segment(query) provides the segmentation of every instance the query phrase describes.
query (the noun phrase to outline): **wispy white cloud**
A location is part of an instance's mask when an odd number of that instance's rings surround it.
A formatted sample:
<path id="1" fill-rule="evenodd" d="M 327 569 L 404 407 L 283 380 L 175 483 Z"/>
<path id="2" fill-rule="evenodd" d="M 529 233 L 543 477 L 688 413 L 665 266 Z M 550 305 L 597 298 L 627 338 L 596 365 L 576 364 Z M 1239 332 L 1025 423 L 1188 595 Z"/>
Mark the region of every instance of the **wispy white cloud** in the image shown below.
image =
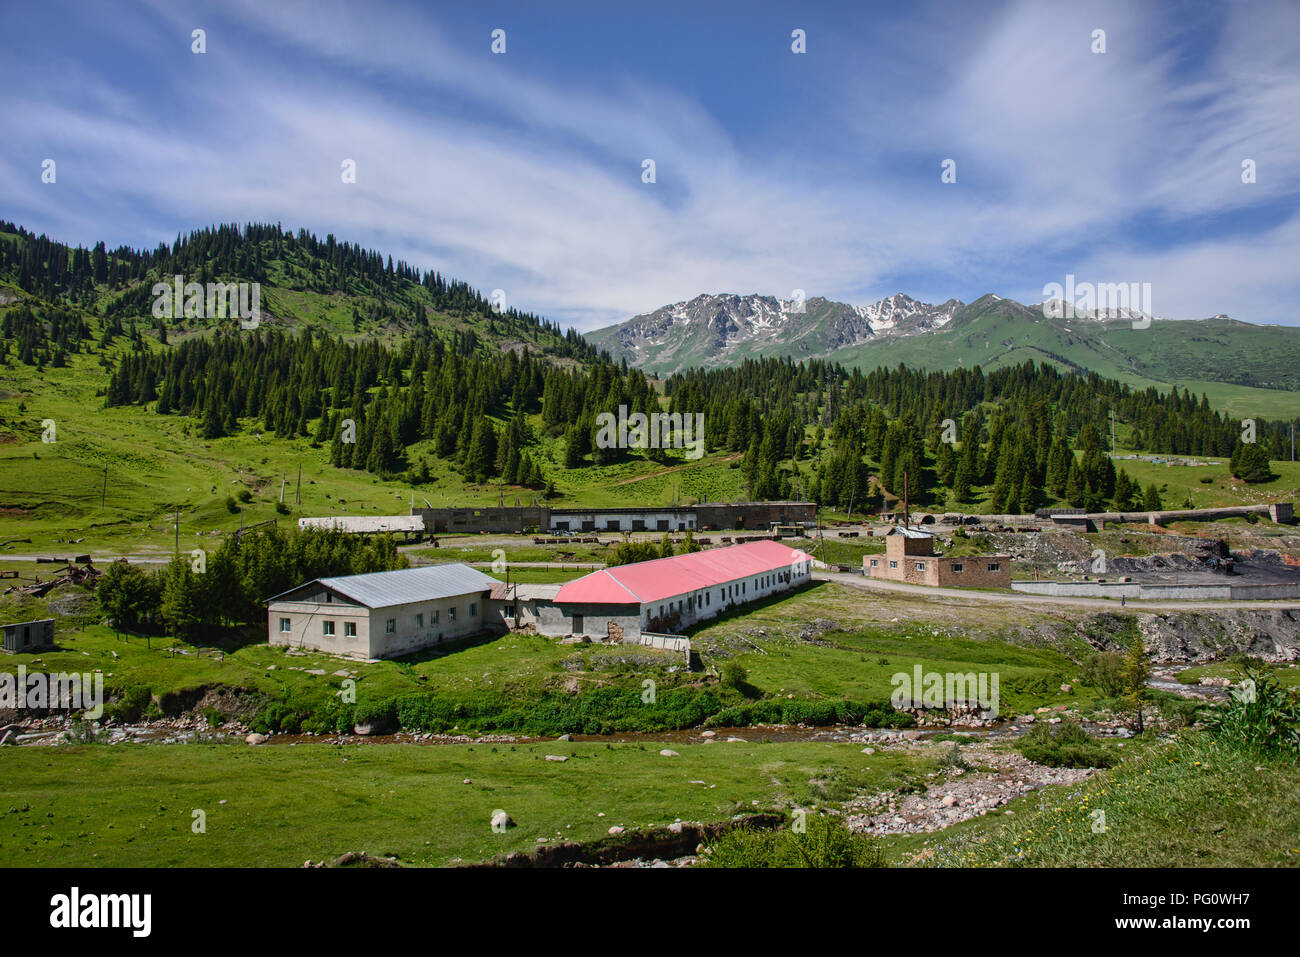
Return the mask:
<path id="1" fill-rule="evenodd" d="M 845 115 L 831 103 L 809 104 L 808 123 L 758 152 L 725 121 L 661 78 L 624 75 L 592 87 L 538 75 L 488 51 L 488 37 L 451 36 L 423 13 L 358 5 L 263 4 L 234 0 L 214 21 L 167 2 L 144 5 L 150 33 L 179 38 L 164 51 L 134 35 L 141 56 L 161 67 L 168 100 L 185 110 L 159 110 L 151 89 L 117 79 L 94 61 L 27 86 L 0 107 L 12 144 L 0 158 L 14 207 L 70 240 L 122 235 L 143 246 L 207 221 L 278 220 L 378 246 L 414 263 L 508 292 L 511 304 L 590 328 L 705 291 L 821 294 L 858 302 L 892 293 L 900 276 L 920 276 L 936 297 L 993 291 L 1030 299 L 1065 266 L 1081 276 L 1157 282 L 1159 313 L 1189 318 L 1224 311 L 1254 321 L 1294 320 L 1295 217 L 1244 226 L 1231 219 L 1293 197 L 1300 183 L 1300 120 L 1280 107 L 1297 94 L 1296 41 L 1231 7 L 1195 70 L 1172 54 L 1145 12 L 1120 5 L 1062 12 L 1049 5 L 1011 4 L 986 19 L 944 23 L 930 14 L 875 66 L 869 123 L 850 116 L 862 96 L 862 63 L 846 62 L 839 74 Z M 913 66 L 889 86 L 888 57 L 918 56 L 924 42 L 937 69 L 922 79 Z M 60 184 L 48 188 L 26 172 L 37 154 L 60 158 Z M 188 57 L 189 29 L 208 23 L 210 55 Z M 856 168 L 819 160 L 822 144 L 863 156 Z M 1260 163 L 1260 183 L 1240 184 L 1240 154 Z M 939 185 L 939 159 L 958 159 L 959 184 Z M 1097 25 L 1108 30 L 1105 56 L 1088 52 L 1089 34 Z M 640 182 L 643 157 L 657 160 L 658 184 Z M 342 159 L 358 161 L 358 183 L 340 183 Z M 1198 234 L 1208 216 L 1218 218 L 1214 235 Z M 1153 244 L 1146 222 L 1161 224 L 1163 239 Z"/>

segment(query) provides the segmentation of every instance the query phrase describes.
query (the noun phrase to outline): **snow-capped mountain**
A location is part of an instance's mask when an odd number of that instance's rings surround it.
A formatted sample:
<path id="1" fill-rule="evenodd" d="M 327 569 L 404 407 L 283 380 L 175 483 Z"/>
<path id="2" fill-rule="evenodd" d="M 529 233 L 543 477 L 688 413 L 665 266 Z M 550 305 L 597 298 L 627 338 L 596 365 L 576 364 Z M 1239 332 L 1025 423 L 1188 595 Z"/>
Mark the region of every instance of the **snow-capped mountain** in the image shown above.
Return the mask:
<path id="1" fill-rule="evenodd" d="M 817 297 L 803 301 L 756 295 L 704 294 L 690 300 L 667 305 L 613 326 L 586 334 L 590 342 L 648 371 L 672 372 L 691 366 L 726 365 L 763 354 L 801 358 L 829 355 L 835 351 L 888 337 L 908 336 L 942 329 L 963 304 L 954 299 L 940 305 L 923 304 L 901 293 L 867 306 L 856 306 Z"/>

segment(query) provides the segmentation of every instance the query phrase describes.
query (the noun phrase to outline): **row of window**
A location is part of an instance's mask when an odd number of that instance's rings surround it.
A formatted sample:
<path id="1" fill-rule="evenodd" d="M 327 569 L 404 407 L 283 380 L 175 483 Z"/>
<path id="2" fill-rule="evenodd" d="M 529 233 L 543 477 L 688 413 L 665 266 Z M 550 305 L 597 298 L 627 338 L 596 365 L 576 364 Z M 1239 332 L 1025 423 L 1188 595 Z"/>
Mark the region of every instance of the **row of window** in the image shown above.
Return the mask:
<path id="1" fill-rule="evenodd" d="M 326 619 L 321 622 L 323 636 L 330 637 L 335 636 L 335 621 Z M 356 637 L 356 623 L 352 621 L 343 621 L 344 637 Z M 287 634 L 293 629 L 290 617 L 280 617 L 279 622 L 279 629 L 282 634 Z M 385 633 L 389 635 L 395 634 L 397 629 L 397 618 L 388 618 L 385 625 Z M 424 629 L 424 613 L 416 613 L 413 618 L 416 630 Z M 430 625 L 440 624 L 440 609 L 435 609 L 430 611 Z M 457 607 L 448 608 L 448 624 L 454 624 L 457 619 Z M 472 619 L 478 615 L 477 603 L 469 603 L 469 615 Z"/>
<path id="2" fill-rule="evenodd" d="M 960 573 L 964 571 L 964 563 L 960 562 L 953 562 L 950 569 L 955 573 Z M 996 562 L 989 562 L 986 569 L 991 572 L 996 572 L 1000 570 L 1000 563 Z M 924 571 L 926 567 L 926 562 L 919 561 L 914 563 L 917 571 Z M 889 567 L 896 570 L 899 566 L 898 560 L 889 560 Z M 870 567 L 879 567 L 879 559 L 870 559 Z"/>
<path id="3" fill-rule="evenodd" d="M 747 579 L 740 582 L 723 586 L 718 589 L 720 603 L 748 596 Z M 680 600 L 659 605 L 657 613 L 659 618 L 663 617 L 666 611 L 670 613 L 674 611 L 681 612 L 684 605 L 687 611 L 693 611 L 695 607 L 695 598 L 689 595 L 685 602 Z M 779 580 L 789 582 L 790 572 L 760 576 L 755 580 L 756 588 L 764 588 L 773 587 Z M 699 602 L 702 607 L 711 607 L 712 591 L 704 591 Z M 647 626 L 652 616 L 652 610 L 648 610 L 645 617 Z"/>

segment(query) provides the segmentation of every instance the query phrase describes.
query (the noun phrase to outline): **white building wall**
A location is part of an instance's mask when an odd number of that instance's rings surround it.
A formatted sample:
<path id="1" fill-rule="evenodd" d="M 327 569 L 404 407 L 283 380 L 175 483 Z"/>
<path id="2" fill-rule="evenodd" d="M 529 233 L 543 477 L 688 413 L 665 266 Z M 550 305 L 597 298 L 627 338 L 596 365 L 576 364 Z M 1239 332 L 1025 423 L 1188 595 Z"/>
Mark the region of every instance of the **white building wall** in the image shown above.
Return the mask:
<path id="1" fill-rule="evenodd" d="M 339 602 L 273 602 L 268 607 L 268 635 L 270 645 L 309 648 L 336 655 L 363 660 L 397 656 L 439 643 L 469 636 L 500 622 L 499 614 L 492 616 L 485 591 L 445 599 L 422 601 L 376 609 Z M 289 618 L 289 632 L 280 631 L 282 618 Z M 333 623 L 333 635 L 326 634 L 325 622 Z M 349 624 L 355 627 L 355 637 L 347 634 Z M 387 631 L 391 619 L 394 631 Z"/>
<path id="2" fill-rule="evenodd" d="M 665 531 L 677 532 L 698 527 L 695 514 L 649 510 L 633 513 L 592 511 L 583 513 L 551 515 L 550 526 L 551 531 L 562 530 L 570 532 L 581 532 L 585 530 L 598 532 L 615 531 Z M 660 523 L 667 523 L 661 530 Z M 591 529 L 584 528 L 588 524 L 592 525 Z M 567 525 L 567 529 L 561 529 L 561 525 Z"/>
<path id="3" fill-rule="evenodd" d="M 363 606 L 336 602 L 324 603 L 279 601 L 268 605 L 268 636 L 270 645 L 312 649 L 336 655 L 364 660 L 370 658 L 370 610 Z M 289 619 L 289 632 L 281 631 L 281 619 Z M 355 627 L 356 637 L 346 635 L 348 623 Z M 326 635 L 325 622 L 333 625 L 333 635 Z"/>
<path id="4" fill-rule="evenodd" d="M 377 658 L 400 656 L 433 645 L 462 638 L 486 630 L 493 621 L 500 623 L 499 614 L 490 615 L 488 593 L 484 591 L 444 599 L 420 601 L 371 610 L 371 656 Z M 388 630 L 391 621 L 393 632 Z"/>
<path id="5" fill-rule="evenodd" d="M 641 628 L 648 628 L 651 620 L 663 617 L 680 608 L 681 626 L 686 627 L 715 617 L 732 605 L 739 606 L 798 587 L 811 579 L 811 560 L 805 559 L 790 566 L 756 575 L 746 576 L 715 586 L 642 605 Z"/>

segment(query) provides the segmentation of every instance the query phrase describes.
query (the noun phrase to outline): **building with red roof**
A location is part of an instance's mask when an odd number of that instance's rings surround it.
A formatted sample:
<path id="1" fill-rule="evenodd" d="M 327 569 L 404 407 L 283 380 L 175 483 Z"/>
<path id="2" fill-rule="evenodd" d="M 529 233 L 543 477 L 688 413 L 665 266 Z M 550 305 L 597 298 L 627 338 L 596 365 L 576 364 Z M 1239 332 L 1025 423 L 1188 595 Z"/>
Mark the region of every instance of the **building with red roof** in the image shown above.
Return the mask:
<path id="1" fill-rule="evenodd" d="M 715 616 L 728 609 L 797 587 L 811 579 L 811 555 L 775 541 L 763 540 L 603 569 L 562 585 L 553 600 L 555 613 L 538 619 L 538 629 L 546 634 L 635 639 L 643 632 L 673 632 Z"/>

